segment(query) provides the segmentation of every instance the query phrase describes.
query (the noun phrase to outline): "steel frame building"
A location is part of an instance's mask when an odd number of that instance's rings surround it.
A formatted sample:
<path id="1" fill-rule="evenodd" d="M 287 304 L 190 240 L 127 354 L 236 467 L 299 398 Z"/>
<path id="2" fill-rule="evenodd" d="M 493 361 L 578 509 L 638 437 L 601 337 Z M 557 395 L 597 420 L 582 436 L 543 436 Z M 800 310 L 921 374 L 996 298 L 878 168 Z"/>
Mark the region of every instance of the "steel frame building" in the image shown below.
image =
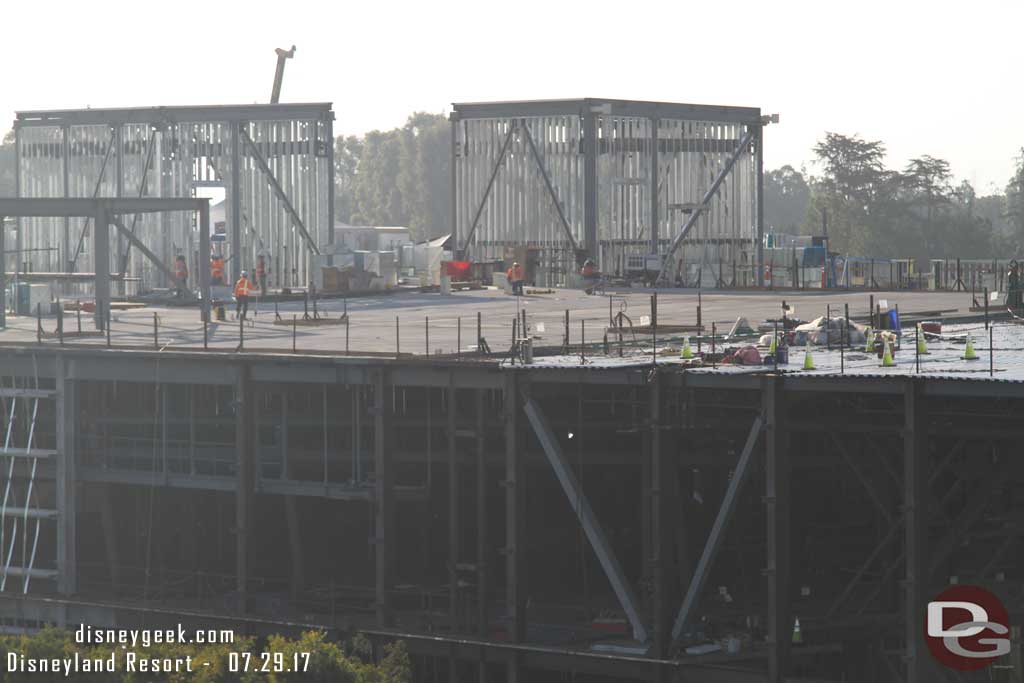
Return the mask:
<path id="1" fill-rule="evenodd" d="M 254 264 L 257 253 L 269 257 L 271 279 L 283 286 L 303 286 L 309 282 L 309 256 L 333 240 L 333 114 L 330 103 L 164 107 L 17 112 L 15 123 L 18 198 L 151 198 L 194 197 L 198 188 L 217 187 L 225 189 L 225 253 L 232 278 Z M 13 246 L 21 270 L 73 273 L 95 269 L 96 257 L 89 218 L 72 217 L 21 219 Z M 186 255 L 192 274 L 207 269 L 208 253 L 200 253 L 195 220 L 188 216 L 164 214 L 150 216 L 134 215 L 127 219 L 129 233 L 164 263 L 172 263 L 177 254 Z M 110 245 L 109 261 L 116 273 L 140 276 L 144 289 L 171 284 L 168 274 L 134 246 L 130 238 L 120 234 Z"/>
<path id="2" fill-rule="evenodd" d="M 5 558 L 0 596 L 0 613 L 8 627 L 34 628 L 46 622 L 116 626 L 162 623 L 230 624 L 254 634 L 319 627 L 340 635 L 360 631 L 381 642 L 403 639 L 414 653 L 417 681 L 555 681 L 572 672 L 577 680 L 756 682 L 863 680 L 920 683 L 938 680 L 920 625 L 926 602 L 954 577 L 991 587 L 1009 601 L 1019 585 L 1020 446 L 1024 385 L 1016 382 L 910 377 L 696 374 L 662 366 L 504 370 L 495 363 L 345 358 L 280 354 L 156 352 L 13 345 L 0 356 L 0 386 L 14 499 L 0 510 Z M 590 643 L 589 618 L 610 608 L 621 611 L 642 650 L 600 652 L 563 643 L 569 633 Z M 739 657 L 680 657 L 679 648 L 701 628 L 752 628 L 761 633 Z M 37 544 L 22 545 L 32 520 L 45 527 Z M 34 569 L 10 560 L 25 555 L 56 570 Z M 803 623 L 805 644 L 791 644 L 796 617 Z M 20 473 L 30 462 L 36 502 Z"/>
<path id="3" fill-rule="evenodd" d="M 740 273 L 745 284 L 760 284 L 762 234 L 763 119 L 759 108 L 749 108 L 585 98 L 587 99 L 454 104 L 451 119 L 452 211 L 457 250 L 478 259 L 503 258 L 508 247 L 533 247 L 541 250 L 541 270 L 552 285 L 562 283 L 584 254 L 597 260 L 603 272 L 623 272 L 628 257 L 659 256 L 667 274 L 686 282 L 727 283 L 726 273 Z"/>

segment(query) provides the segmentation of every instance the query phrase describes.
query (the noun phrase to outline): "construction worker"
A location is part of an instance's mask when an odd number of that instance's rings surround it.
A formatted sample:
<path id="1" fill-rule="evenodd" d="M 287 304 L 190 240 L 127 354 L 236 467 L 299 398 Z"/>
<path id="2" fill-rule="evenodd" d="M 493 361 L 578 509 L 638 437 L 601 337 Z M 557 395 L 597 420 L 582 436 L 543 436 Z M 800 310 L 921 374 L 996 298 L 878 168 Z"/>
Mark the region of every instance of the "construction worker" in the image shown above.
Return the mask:
<path id="1" fill-rule="evenodd" d="M 241 319 L 245 319 L 248 309 L 249 296 L 252 288 L 246 271 L 242 271 L 239 280 L 235 283 L 234 292 L 236 300 L 236 318 Z"/>
<path id="2" fill-rule="evenodd" d="M 523 271 L 521 265 L 515 261 L 509 271 L 509 279 L 512 285 L 512 294 L 518 296 L 523 295 L 523 286 L 524 282 L 523 277 Z"/>
<path id="3" fill-rule="evenodd" d="M 263 255 L 259 255 L 257 258 L 256 270 L 255 275 L 256 279 L 256 283 L 259 289 L 261 297 L 266 297 L 267 293 L 267 278 L 266 273 L 265 260 Z"/>
<path id="4" fill-rule="evenodd" d="M 182 298 L 186 291 L 188 275 L 188 268 L 184 255 L 179 254 L 176 257 L 174 273 L 175 273 L 176 293 L 176 298 Z"/>
<path id="5" fill-rule="evenodd" d="M 210 265 L 211 285 L 224 285 L 225 262 L 223 257 L 218 254 L 211 255 Z"/>

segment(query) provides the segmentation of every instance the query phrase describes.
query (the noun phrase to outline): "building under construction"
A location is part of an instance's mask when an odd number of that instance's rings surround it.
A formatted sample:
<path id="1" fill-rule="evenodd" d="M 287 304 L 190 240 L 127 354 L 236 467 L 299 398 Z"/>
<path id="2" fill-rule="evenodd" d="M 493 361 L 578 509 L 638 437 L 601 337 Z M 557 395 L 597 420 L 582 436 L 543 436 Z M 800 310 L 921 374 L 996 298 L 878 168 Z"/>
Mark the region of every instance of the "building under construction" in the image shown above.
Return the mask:
<path id="1" fill-rule="evenodd" d="M 664 270 L 673 283 L 716 285 L 727 273 L 739 275 L 737 284 L 757 285 L 763 232 L 762 167 L 763 119 L 759 108 L 592 99 L 453 104 L 452 119 L 452 211 L 457 248 L 470 259 L 501 259 L 524 252 L 538 283 L 563 284 L 587 256 L 595 260 L 603 272 L 623 275 Z"/>
<path id="2" fill-rule="evenodd" d="M 259 635 L 319 628 L 340 639 L 364 632 L 378 644 L 402 639 L 414 655 L 415 681 L 940 681 L 921 626 L 926 603 L 952 582 L 987 585 L 1019 618 L 1021 486 L 1024 476 L 1012 455 L 1024 436 L 1019 327 L 1007 324 L 972 365 L 957 338 L 943 338 L 924 359 L 902 350 L 892 368 L 849 346 L 820 352 L 818 365 L 720 366 L 722 338 L 714 327 L 747 305 L 763 320 L 778 310 L 762 295 L 726 296 L 715 318 L 707 294 L 668 293 L 625 328 L 626 291 L 604 298 L 564 292 L 544 311 L 544 293 L 513 300 L 489 291 L 367 301 L 277 302 L 249 324 L 212 321 L 206 255 L 217 231 L 195 189 L 212 182 L 227 189 L 226 244 L 235 273 L 266 248 L 287 272 L 280 281 L 303 283 L 315 248 L 331 240 L 331 116 L 328 104 L 21 113 L 18 130 L 20 200 L 0 200 L 0 214 L 17 219 L 18 268 L 95 279 L 97 333 L 79 326 L 64 308 L 8 319 L 0 354 L 4 494 L 0 508 L 0 618 L 7 630 L 33 630 L 46 624 L 110 626 L 213 625 Z M 625 270 L 636 256 L 689 282 L 760 261 L 760 150 L 763 119 L 756 109 L 583 100 L 456 106 L 453 124 L 455 245 L 471 259 L 497 259 L 527 249 L 548 282 L 565 281 L 582 255 L 598 258 L 604 271 Z M 122 275 L 158 281 L 179 249 L 193 256 L 204 308 L 111 312 L 111 281 Z M 415 311 L 414 333 L 399 323 L 403 306 Z M 697 361 L 679 358 L 690 333 Z M 875 302 L 851 313 L 866 320 Z"/>

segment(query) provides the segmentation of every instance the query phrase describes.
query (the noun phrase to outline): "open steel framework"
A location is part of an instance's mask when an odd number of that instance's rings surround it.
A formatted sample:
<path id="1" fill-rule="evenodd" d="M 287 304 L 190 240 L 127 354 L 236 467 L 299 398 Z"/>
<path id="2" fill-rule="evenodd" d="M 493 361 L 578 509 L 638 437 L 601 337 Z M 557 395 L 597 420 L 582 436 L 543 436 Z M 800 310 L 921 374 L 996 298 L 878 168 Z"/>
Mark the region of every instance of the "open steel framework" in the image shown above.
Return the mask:
<path id="1" fill-rule="evenodd" d="M 557 283 L 586 255 L 596 259 L 604 272 L 623 272 L 628 256 L 661 256 L 665 275 L 688 282 L 722 283 L 725 273 L 741 273 L 747 284 L 760 283 L 761 264 L 763 119 L 758 108 L 591 99 L 454 104 L 451 118 L 452 202 L 457 249 L 474 258 L 502 258 L 507 247 L 527 246 L 541 249 L 541 271 Z"/>
<path id="2" fill-rule="evenodd" d="M 253 264 L 258 253 L 270 258 L 270 277 L 282 286 L 307 284 L 309 277 L 309 255 L 333 240 L 333 114 L 330 103 L 229 105 L 17 112 L 15 123 L 18 198 L 144 198 L 193 197 L 201 187 L 225 189 L 225 254 L 232 277 Z M 144 288 L 171 285 L 172 278 L 134 245 L 143 242 L 163 263 L 173 263 L 176 254 L 186 255 L 192 274 L 205 270 L 208 253 L 199 250 L 197 225 L 191 216 L 167 214 L 126 216 L 128 232 L 110 243 L 109 258 L 115 272 L 141 277 Z M 21 219 L 15 246 L 19 269 L 63 273 L 94 270 L 97 256 L 89 218 L 63 217 Z"/>

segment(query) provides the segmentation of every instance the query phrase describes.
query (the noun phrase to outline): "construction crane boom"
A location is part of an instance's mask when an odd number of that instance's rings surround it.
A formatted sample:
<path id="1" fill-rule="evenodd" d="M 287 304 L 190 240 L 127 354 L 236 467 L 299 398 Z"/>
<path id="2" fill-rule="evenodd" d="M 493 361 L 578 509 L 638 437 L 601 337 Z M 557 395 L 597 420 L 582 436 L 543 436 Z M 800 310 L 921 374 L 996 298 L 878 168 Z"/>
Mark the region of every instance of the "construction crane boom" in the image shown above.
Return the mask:
<path id="1" fill-rule="evenodd" d="M 290 50 L 276 49 L 277 59 L 277 63 L 270 103 L 275 104 L 279 102 L 286 60 L 293 57 L 297 47 L 293 45 Z"/>

